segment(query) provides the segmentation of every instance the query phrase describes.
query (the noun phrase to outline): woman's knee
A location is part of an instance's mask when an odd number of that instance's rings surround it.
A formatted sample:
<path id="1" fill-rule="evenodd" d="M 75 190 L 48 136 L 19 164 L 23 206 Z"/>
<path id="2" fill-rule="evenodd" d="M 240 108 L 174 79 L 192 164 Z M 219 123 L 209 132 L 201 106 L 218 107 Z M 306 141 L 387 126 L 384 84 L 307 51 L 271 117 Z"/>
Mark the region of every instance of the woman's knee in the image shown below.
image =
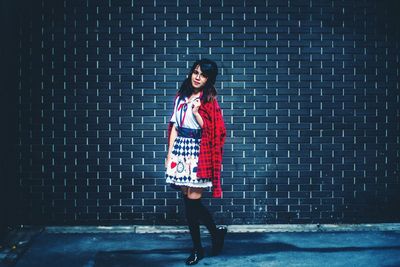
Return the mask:
<path id="1" fill-rule="evenodd" d="M 202 196 L 203 189 L 199 188 L 188 188 L 187 193 L 187 197 L 190 199 L 200 199 Z"/>
<path id="2" fill-rule="evenodd" d="M 181 189 L 182 193 L 186 196 L 188 195 L 188 188 L 184 186 L 182 186 Z"/>

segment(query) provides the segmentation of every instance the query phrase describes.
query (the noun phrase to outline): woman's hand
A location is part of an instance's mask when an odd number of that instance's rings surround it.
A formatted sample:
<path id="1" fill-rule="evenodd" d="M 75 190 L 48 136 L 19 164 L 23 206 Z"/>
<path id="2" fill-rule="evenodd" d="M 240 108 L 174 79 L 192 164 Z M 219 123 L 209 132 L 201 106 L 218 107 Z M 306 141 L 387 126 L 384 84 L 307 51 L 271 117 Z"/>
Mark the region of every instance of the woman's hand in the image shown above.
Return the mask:
<path id="1" fill-rule="evenodd" d="M 170 158 L 168 157 L 166 157 L 165 162 L 165 169 L 167 169 L 169 164 Z"/>
<path id="2" fill-rule="evenodd" d="M 197 99 L 193 101 L 192 107 L 192 111 L 194 115 L 197 115 L 198 113 L 199 107 L 201 106 L 201 102 L 199 98 L 197 98 Z"/>
<path id="3" fill-rule="evenodd" d="M 192 111 L 194 116 L 198 123 L 201 128 L 203 128 L 204 123 L 202 118 L 200 114 L 198 112 L 200 105 L 201 107 L 201 102 L 199 98 L 195 100 L 194 99 L 192 106 Z"/>
<path id="4" fill-rule="evenodd" d="M 167 169 L 170 164 L 170 163 L 172 159 L 172 157 L 171 156 L 167 156 L 165 160 L 165 169 Z"/>

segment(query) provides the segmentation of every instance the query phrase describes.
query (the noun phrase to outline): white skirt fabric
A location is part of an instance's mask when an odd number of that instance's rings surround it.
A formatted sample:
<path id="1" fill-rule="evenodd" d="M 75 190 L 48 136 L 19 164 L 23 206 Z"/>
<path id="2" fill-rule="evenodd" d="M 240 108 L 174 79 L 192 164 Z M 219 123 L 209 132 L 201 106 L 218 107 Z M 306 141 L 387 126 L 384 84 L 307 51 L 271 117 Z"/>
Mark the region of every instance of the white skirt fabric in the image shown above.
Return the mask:
<path id="1" fill-rule="evenodd" d="M 176 186 L 183 186 L 199 188 L 207 188 L 212 187 L 211 179 L 197 178 L 197 166 L 200 148 L 200 140 L 202 139 L 198 139 L 187 137 L 177 136 L 174 142 L 172 153 L 172 159 L 167 167 L 166 174 L 166 183 Z"/>

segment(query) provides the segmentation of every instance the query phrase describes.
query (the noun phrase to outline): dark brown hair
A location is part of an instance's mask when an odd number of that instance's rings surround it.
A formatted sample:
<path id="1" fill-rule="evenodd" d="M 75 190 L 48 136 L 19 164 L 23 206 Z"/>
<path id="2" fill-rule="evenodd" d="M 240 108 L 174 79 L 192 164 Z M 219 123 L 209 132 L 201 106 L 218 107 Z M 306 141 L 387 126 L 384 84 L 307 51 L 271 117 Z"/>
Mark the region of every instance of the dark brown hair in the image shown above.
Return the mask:
<path id="1" fill-rule="evenodd" d="M 193 92 L 193 88 L 191 82 L 191 75 L 198 65 L 202 72 L 207 77 L 207 81 L 203 88 L 202 87 L 203 92 L 202 99 L 200 99 L 204 102 L 208 102 L 212 100 L 217 94 L 216 90 L 214 86 L 218 73 L 218 69 L 217 65 L 214 61 L 207 59 L 196 60 L 192 66 L 190 71 L 187 77 L 183 82 L 178 93 L 179 97 L 190 97 Z"/>

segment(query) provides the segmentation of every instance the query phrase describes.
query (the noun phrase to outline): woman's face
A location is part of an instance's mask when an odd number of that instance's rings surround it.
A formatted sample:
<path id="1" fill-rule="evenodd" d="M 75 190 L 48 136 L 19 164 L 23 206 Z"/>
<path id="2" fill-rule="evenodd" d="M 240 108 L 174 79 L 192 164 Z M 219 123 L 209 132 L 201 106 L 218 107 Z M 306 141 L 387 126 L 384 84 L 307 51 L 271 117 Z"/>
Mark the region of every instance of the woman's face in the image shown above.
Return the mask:
<path id="1" fill-rule="evenodd" d="M 192 87 L 195 89 L 199 89 L 203 87 L 206 84 L 208 77 L 204 74 L 202 72 L 199 65 L 197 65 L 195 69 L 192 73 L 191 78 Z"/>

